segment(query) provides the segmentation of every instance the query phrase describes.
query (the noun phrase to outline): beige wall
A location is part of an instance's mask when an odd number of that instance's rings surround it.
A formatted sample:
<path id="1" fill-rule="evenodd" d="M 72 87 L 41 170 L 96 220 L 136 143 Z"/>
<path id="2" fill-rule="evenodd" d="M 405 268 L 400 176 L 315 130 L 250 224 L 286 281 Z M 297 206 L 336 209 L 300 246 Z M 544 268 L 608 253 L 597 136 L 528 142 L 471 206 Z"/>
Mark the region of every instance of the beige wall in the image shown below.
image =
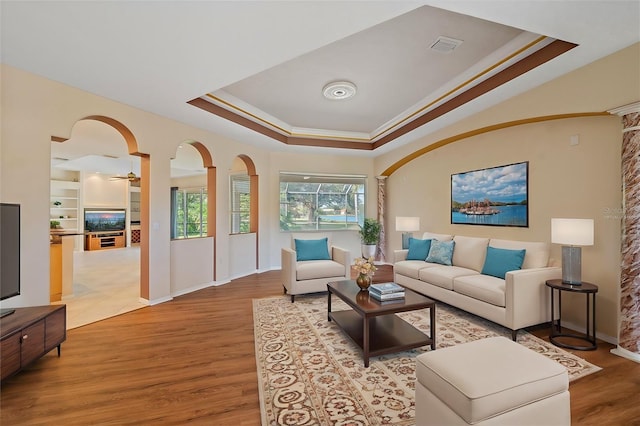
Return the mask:
<path id="1" fill-rule="evenodd" d="M 620 177 L 621 125 L 618 116 L 579 118 L 524 125 L 487 133 L 451 144 L 422 156 L 403 167 L 389 177 L 387 185 L 389 244 L 392 249 L 400 249 L 401 235 L 393 229 L 393 219 L 397 216 L 420 216 L 421 231 L 532 241 L 550 241 L 550 222 L 552 217 L 594 218 L 595 222 L 595 246 L 583 248 L 583 280 L 599 285 L 597 305 L 597 331 L 613 337 L 617 336 L 618 292 L 620 268 L 620 219 L 611 216 L 608 212 L 617 211 L 621 205 Z M 527 228 L 469 225 L 452 225 L 450 220 L 451 174 L 483 168 L 504 165 L 523 161 L 529 161 L 529 224 Z M 563 319 L 584 327 L 584 297 L 577 298 L 565 296 Z M 561 258 L 560 246 L 552 245 L 552 257 L 559 263 Z M 571 135 L 579 135 L 579 145 L 570 145 Z"/>
<path id="2" fill-rule="evenodd" d="M 128 181 L 124 179 L 116 181 L 110 179 L 109 177 L 102 174 L 88 173 L 82 178 L 83 208 L 99 208 L 103 207 L 128 209 L 129 187 Z"/>
<path id="3" fill-rule="evenodd" d="M 621 122 L 618 116 L 601 116 L 547 121 L 502 129 L 460 140 L 418 157 L 398 169 L 388 179 L 387 218 L 388 252 L 401 246 L 401 235 L 394 230 L 394 216 L 420 216 L 422 230 L 523 240 L 550 241 L 550 217 L 582 217 L 595 219 L 595 246 L 583 248 L 583 279 L 599 286 L 597 305 L 597 331 L 600 336 L 613 341 L 617 335 L 619 309 L 621 178 L 620 172 Z M 640 44 L 636 44 L 521 95 L 515 97 L 375 159 L 376 170 L 381 173 L 398 161 L 441 140 L 507 122 L 559 114 L 601 112 L 637 101 L 640 97 Z M 454 173 L 512 163 L 529 160 L 529 206 L 530 222 L 528 228 L 494 227 L 450 224 L 450 177 Z M 566 297 L 566 318 L 574 327 L 584 327 L 584 297 Z M 559 263 L 561 247 L 553 245 L 552 255 Z M 580 144 L 571 147 L 570 138 L 576 134 Z"/>

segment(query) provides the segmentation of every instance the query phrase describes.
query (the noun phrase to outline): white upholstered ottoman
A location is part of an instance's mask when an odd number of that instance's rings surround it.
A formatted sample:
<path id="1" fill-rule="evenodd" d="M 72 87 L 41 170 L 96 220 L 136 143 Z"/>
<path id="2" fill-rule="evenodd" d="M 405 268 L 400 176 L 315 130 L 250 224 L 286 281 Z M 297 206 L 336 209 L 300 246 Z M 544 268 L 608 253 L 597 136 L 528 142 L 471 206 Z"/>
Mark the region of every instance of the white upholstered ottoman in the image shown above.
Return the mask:
<path id="1" fill-rule="evenodd" d="M 571 425 L 567 370 L 563 366 L 539 354 L 504 337 L 494 337 L 429 352 L 417 356 L 416 411 L 416 425 L 554 425 Z"/>

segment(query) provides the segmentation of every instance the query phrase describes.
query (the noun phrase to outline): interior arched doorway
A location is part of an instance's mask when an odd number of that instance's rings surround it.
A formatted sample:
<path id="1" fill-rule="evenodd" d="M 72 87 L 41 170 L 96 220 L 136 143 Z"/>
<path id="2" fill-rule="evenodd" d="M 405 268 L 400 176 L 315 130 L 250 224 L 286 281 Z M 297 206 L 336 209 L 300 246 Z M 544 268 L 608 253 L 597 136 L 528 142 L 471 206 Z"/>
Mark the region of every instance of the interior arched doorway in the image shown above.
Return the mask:
<path id="1" fill-rule="evenodd" d="M 175 159 L 171 159 L 172 167 L 172 209 L 171 238 L 188 238 L 188 235 L 177 236 L 174 230 L 175 224 L 173 215 L 175 199 L 173 193 L 181 188 L 178 187 L 182 184 L 190 185 L 194 189 L 201 188 L 206 197 L 206 218 L 202 218 L 204 222 L 199 235 L 209 237 L 213 240 L 213 248 L 210 259 L 212 267 L 212 275 L 214 282 L 216 278 L 216 246 L 217 242 L 216 235 L 216 168 L 213 164 L 213 159 L 208 148 L 198 141 L 186 141 L 178 147 L 181 148 L 186 145 L 192 148 L 194 153 L 188 156 L 180 154 L 188 151 L 179 149 Z M 175 179 L 174 172 L 174 163 L 179 170 L 184 180 L 186 176 L 186 181 L 179 179 Z M 195 170 L 194 167 L 204 167 L 205 176 L 193 172 L 195 171 L 200 172 L 203 170 Z M 206 233 L 204 229 L 204 223 L 206 223 Z M 204 199 L 201 199 L 201 203 L 204 203 Z"/>
<path id="2" fill-rule="evenodd" d="M 123 138 L 126 143 L 128 155 L 140 157 L 140 213 L 140 274 L 139 297 L 147 301 L 149 300 L 149 218 L 150 158 L 148 154 L 141 153 L 139 150 L 137 140 L 131 131 L 122 123 L 110 117 L 98 115 L 91 115 L 80 119 L 74 125 L 82 121 L 91 120 L 105 124 L 115 130 Z M 50 141 L 64 143 L 70 139 L 57 136 L 52 136 Z"/>
<path id="3" fill-rule="evenodd" d="M 249 226 L 248 233 L 255 233 L 255 260 L 256 258 L 255 268 L 259 270 L 259 238 L 258 234 L 259 228 L 259 204 L 258 206 L 259 198 L 259 179 L 254 162 L 250 157 L 244 154 L 239 154 L 237 159 L 244 167 L 248 176 L 249 182 Z"/>

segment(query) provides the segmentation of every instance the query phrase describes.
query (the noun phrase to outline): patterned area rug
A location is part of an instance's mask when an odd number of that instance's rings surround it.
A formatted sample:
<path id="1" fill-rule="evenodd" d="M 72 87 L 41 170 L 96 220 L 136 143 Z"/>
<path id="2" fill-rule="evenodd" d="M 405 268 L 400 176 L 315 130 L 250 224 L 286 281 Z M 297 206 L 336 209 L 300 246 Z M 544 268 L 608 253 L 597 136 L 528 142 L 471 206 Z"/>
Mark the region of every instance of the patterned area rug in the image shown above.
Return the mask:
<path id="1" fill-rule="evenodd" d="M 428 347 L 371 358 L 369 369 L 364 367 L 360 348 L 332 322 L 327 321 L 327 295 L 296 297 L 294 304 L 288 296 L 253 300 L 256 354 L 263 425 L 414 425 L 415 363 L 415 357 L 426 351 Z M 438 304 L 436 310 L 436 337 L 437 349 L 488 337 L 502 335 L 510 338 L 510 330 L 444 304 Z M 580 358 L 532 335 L 522 331 L 517 334 L 519 343 L 560 363 L 568 369 L 571 381 L 601 369 Z M 428 310 L 398 314 L 403 319 L 428 334 L 429 326 Z M 332 311 L 349 309 L 342 301 L 333 296 Z"/>

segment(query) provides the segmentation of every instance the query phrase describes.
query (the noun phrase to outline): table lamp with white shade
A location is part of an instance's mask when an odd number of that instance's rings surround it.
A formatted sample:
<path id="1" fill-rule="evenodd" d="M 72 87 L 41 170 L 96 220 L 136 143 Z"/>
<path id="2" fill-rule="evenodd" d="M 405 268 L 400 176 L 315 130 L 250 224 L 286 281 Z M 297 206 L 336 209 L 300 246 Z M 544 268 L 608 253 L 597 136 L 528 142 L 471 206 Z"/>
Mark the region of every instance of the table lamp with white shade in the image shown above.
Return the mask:
<path id="1" fill-rule="evenodd" d="M 420 217 L 396 217 L 396 231 L 403 231 L 402 238 L 402 249 L 408 249 L 409 245 L 409 239 L 413 236 L 412 232 L 420 229 Z"/>
<path id="2" fill-rule="evenodd" d="M 594 244 L 594 223 L 593 219 L 552 218 L 551 229 L 551 242 L 557 244 L 563 244 L 562 251 L 562 281 L 567 284 L 578 285 L 582 284 L 581 277 L 581 246 L 590 246 Z"/>

